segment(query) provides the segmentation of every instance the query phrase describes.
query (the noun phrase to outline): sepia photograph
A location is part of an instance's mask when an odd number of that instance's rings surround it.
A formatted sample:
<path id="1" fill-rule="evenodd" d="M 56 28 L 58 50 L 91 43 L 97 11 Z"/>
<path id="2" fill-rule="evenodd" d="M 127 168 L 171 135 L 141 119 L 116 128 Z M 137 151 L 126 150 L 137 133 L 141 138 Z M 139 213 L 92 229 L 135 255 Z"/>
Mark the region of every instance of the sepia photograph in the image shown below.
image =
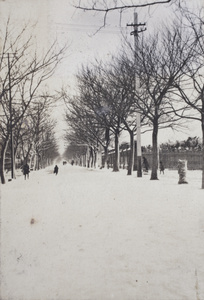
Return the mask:
<path id="1" fill-rule="evenodd" d="M 0 300 L 204 300 L 204 0 L 0 0 Z"/>

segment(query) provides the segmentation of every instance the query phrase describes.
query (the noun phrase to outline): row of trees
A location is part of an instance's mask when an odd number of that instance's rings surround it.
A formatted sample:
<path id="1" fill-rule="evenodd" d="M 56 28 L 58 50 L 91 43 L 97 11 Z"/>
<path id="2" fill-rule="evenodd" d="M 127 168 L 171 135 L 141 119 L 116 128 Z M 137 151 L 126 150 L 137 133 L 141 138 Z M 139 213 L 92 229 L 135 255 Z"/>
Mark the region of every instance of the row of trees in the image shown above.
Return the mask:
<path id="1" fill-rule="evenodd" d="M 14 130 L 14 158 L 21 158 L 21 163 L 28 162 L 30 159 L 30 166 L 34 169 L 38 169 L 47 165 L 51 164 L 54 159 L 59 156 L 57 144 L 55 136 L 55 121 L 51 118 L 50 113 L 50 103 L 52 100 L 49 96 L 45 95 L 38 98 L 37 101 L 32 103 L 24 116 L 20 122 L 16 126 Z"/>
<path id="2" fill-rule="evenodd" d="M 204 141 L 204 99 L 203 70 L 204 41 L 203 30 L 203 20 L 201 15 L 195 15 L 186 10 L 180 8 L 173 22 L 158 33 L 150 35 L 145 34 L 140 37 L 136 51 L 127 43 L 129 47 L 123 50 L 117 57 L 113 57 L 109 65 L 97 61 L 91 66 L 83 67 L 77 76 L 78 84 L 78 91 L 74 97 L 69 97 L 66 91 L 62 92 L 67 105 L 66 121 L 70 129 L 67 135 L 67 140 L 74 144 L 86 144 L 96 151 L 101 144 L 106 154 L 112 136 L 114 136 L 115 144 L 115 160 L 113 171 L 119 171 L 119 136 L 123 130 L 129 131 L 131 148 L 129 161 L 128 174 L 132 174 L 134 146 L 134 136 L 136 132 L 136 112 L 140 113 L 142 117 L 141 123 L 143 131 L 152 130 L 152 151 L 153 161 L 151 177 L 152 180 L 158 179 L 157 173 L 158 141 L 158 133 L 159 129 L 170 127 L 178 130 L 187 119 L 200 121 L 203 136 L 202 145 Z M 140 85 L 135 87 L 135 77 L 139 78 Z M 204 157 L 203 166 L 202 188 L 204 188 Z"/>
<path id="3" fill-rule="evenodd" d="M 1 36 L 2 46 L 0 56 L 0 78 L 1 82 L 0 93 L 0 172 L 1 182 L 5 184 L 5 158 L 8 153 L 13 153 L 13 163 L 11 157 L 11 164 L 15 165 L 16 156 L 20 157 L 25 160 L 28 160 L 29 156 L 34 155 L 35 159 L 34 167 L 39 168 L 40 161 L 46 158 L 51 159 L 58 154 L 56 142 L 54 136 L 54 124 L 50 117 L 49 109 L 50 103 L 54 101 L 55 97 L 50 95 L 45 86 L 48 79 L 52 77 L 56 68 L 62 59 L 65 48 L 57 50 L 55 41 L 48 50 L 34 48 L 35 41 L 30 34 L 31 28 L 27 25 L 20 29 L 12 27 L 9 19 L 4 29 L 2 27 Z"/>

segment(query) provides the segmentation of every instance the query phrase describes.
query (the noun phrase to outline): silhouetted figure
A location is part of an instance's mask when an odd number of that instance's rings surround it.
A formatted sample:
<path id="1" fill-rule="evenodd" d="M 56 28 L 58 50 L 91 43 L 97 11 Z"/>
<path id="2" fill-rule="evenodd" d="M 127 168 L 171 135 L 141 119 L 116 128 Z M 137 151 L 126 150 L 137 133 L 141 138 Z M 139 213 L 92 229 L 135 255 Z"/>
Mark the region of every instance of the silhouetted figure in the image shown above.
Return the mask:
<path id="1" fill-rule="evenodd" d="M 162 162 L 163 161 L 160 161 L 160 165 L 159 166 L 160 170 L 160 174 L 163 173 L 164 175 L 164 166 Z"/>
<path id="2" fill-rule="evenodd" d="M 146 157 L 143 157 L 143 166 L 142 164 L 143 170 L 144 172 L 148 173 L 149 167 L 148 161 L 147 161 Z"/>
<path id="3" fill-rule="evenodd" d="M 74 160 L 72 160 L 71 163 L 72 167 L 74 164 Z"/>
<path id="4" fill-rule="evenodd" d="M 57 167 L 59 166 L 55 165 L 54 170 L 54 174 L 56 174 L 57 176 L 59 168 Z"/>
<path id="5" fill-rule="evenodd" d="M 30 170 L 29 169 L 29 165 L 26 163 L 23 167 L 23 172 L 25 180 L 26 180 L 27 177 L 29 180 L 29 174 Z"/>

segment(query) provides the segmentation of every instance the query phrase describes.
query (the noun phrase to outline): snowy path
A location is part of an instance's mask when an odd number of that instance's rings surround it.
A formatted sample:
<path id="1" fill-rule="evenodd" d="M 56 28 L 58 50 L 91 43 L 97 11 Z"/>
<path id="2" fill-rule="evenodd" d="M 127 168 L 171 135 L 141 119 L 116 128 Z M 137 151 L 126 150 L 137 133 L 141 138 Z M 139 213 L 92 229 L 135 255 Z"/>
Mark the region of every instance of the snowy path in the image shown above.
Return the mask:
<path id="1" fill-rule="evenodd" d="M 187 173 L 188 185 L 178 185 L 178 174 L 174 171 L 169 171 L 157 181 L 150 181 L 148 175 L 141 178 L 136 178 L 136 174 L 127 177 L 125 170 L 115 174 L 109 170 L 88 170 L 84 168 L 60 165 L 59 175 L 55 176 L 50 169 L 31 173 L 30 179 L 26 181 L 21 177 L 1 187 L 1 300 L 140 300 L 204 300 L 204 191 L 200 189 L 201 181 L 201 173 L 197 171 Z"/>

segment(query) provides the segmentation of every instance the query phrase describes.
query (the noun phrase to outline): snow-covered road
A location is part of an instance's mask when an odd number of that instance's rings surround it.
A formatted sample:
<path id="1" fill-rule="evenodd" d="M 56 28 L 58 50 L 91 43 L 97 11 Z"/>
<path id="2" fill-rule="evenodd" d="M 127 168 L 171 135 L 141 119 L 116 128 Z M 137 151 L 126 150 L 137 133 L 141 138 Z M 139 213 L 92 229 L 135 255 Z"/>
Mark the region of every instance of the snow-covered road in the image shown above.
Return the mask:
<path id="1" fill-rule="evenodd" d="M 64 166 L 60 165 L 59 173 L 56 177 L 51 168 L 35 172 L 31 172 L 30 179 L 25 181 L 23 175 L 1 187 L 1 300 L 170 300 L 204 300 L 204 191 L 200 189 L 201 183 L 201 171 L 188 171 L 187 178 L 189 185 L 178 185 L 178 175 L 176 171 L 165 171 L 165 175 L 161 175 L 159 181 L 149 181 L 149 175 L 137 178 L 135 172 L 133 176 L 126 176 L 126 171 L 122 170 L 117 174 L 109 170 L 91 170 L 69 165 Z"/>

